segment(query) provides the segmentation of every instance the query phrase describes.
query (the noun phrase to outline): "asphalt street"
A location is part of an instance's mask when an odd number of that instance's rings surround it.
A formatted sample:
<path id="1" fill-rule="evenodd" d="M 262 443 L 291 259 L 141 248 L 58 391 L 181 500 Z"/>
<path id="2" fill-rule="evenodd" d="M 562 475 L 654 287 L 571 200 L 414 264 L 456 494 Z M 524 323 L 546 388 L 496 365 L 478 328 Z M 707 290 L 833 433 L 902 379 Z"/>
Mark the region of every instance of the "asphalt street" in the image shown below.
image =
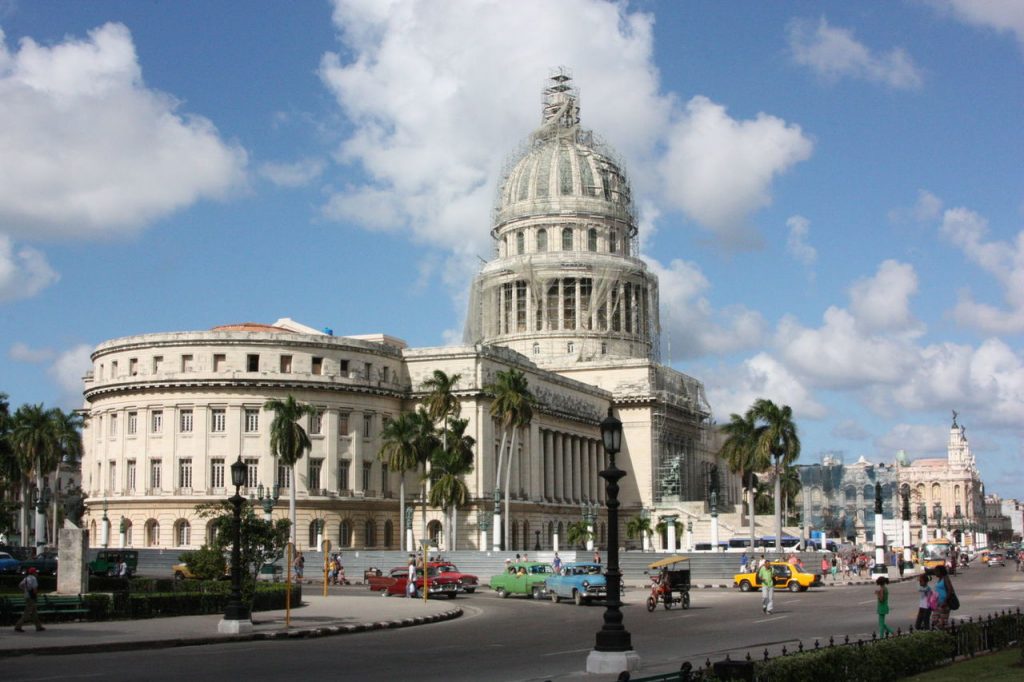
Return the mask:
<path id="1" fill-rule="evenodd" d="M 615 677 L 586 675 L 585 659 L 603 622 L 604 607 L 561 604 L 514 597 L 502 600 L 487 591 L 458 598 L 465 615 L 452 621 L 417 627 L 306 640 L 220 644 L 197 647 L 83 655 L 27 656 L 3 661 L 3 680 L 135 680 L 278 679 L 329 675 L 340 679 L 488 681 L 585 680 L 601 681 Z M 818 588 L 804 593 L 776 592 L 775 613 L 767 617 L 760 612 L 760 594 L 718 589 L 694 590 L 691 609 L 645 611 L 645 592 L 631 589 L 625 596 L 624 621 L 643 664 L 642 675 L 675 670 L 685 659 L 696 665 L 726 657 L 759 656 L 766 649 L 775 654 L 784 647 L 793 651 L 801 640 L 806 647 L 845 637 L 870 639 L 876 620 L 872 585 Z M 953 577 L 963 606 L 957 616 L 977 616 L 1024 607 L 1024 575 L 1009 568 L 975 566 Z M 891 584 L 891 628 L 912 625 L 917 609 L 916 582 Z M 353 586 L 336 590 L 362 594 L 366 588 Z"/>

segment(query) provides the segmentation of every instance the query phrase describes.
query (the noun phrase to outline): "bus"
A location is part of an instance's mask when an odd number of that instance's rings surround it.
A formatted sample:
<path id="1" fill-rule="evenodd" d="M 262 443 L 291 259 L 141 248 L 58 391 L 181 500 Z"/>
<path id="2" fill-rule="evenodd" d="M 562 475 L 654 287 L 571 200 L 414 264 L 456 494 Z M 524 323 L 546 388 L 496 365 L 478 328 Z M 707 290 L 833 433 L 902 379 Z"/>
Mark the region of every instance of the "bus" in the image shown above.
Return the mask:
<path id="1" fill-rule="evenodd" d="M 919 554 L 919 561 L 925 569 L 932 569 L 940 565 L 947 565 L 947 562 L 951 560 L 951 553 L 953 548 L 953 544 L 948 538 L 937 538 L 926 542 L 922 545 Z"/>

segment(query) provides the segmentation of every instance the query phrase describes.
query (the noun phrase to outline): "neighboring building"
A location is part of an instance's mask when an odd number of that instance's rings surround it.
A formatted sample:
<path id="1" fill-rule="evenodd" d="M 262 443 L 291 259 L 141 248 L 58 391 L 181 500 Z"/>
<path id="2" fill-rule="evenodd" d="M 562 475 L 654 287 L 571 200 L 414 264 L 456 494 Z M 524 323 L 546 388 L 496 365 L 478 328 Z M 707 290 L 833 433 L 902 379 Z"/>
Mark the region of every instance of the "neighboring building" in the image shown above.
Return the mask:
<path id="1" fill-rule="evenodd" d="M 1011 541 L 1021 541 L 1024 537 L 1024 504 L 1015 499 L 1004 500 L 1000 500 L 1001 510 L 1001 514 L 1009 519 L 1010 523 Z"/>
<path id="2" fill-rule="evenodd" d="M 423 401 L 422 383 L 437 369 L 461 377 L 455 391 L 477 446 L 473 472 L 466 478 L 471 500 L 458 514 L 455 546 L 481 549 L 492 512 L 501 430 L 489 414 L 491 400 L 484 390 L 500 370 L 523 370 L 539 403 L 513 454 L 510 549 L 553 548 L 584 507 L 605 502 L 604 482 L 597 475 L 607 464 L 598 426 L 610 409 L 624 423 L 623 448 L 616 463 L 627 472 L 620 495 L 623 521 L 643 511 L 709 525 L 705 500 L 717 470 L 720 506 L 731 506 L 739 499 L 738 483 L 719 466 L 709 445 L 710 410 L 700 381 L 658 364 L 658 281 L 637 256 L 637 231 L 628 182 L 613 154 L 579 125 L 577 96 L 566 73 L 557 73 L 546 90 L 542 123 L 511 166 L 501 189 L 493 227 L 495 258 L 484 266 L 473 287 L 464 346 L 414 349 L 387 335 L 334 336 L 283 318 L 275 323 L 228 325 L 204 332 L 178 332 L 127 337 L 102 343 L 92 354 L 93 370 L 85 377 L 86 424 L 82 482 L 89 495 L 91 537 L 102 537 L 98 510 L 105 499 L 111 519 L 124 519 L 128 545 L 193 548 L 204 542 L 209 531 L 194 506 L 229 495 L 230 465 L 239 455 L 248 467 L 246 494 L 278 484 L 283 492 L 275 514 L 285 514 L 289 486 L 296 487 L 300 546 L 314 546 L 319 519 L 335 547 L 398 548 L 403 544 L 398 500 L 399 474 L 388 472 L 377 459 L 383 423 Z M 313 442 L 294 482 L 269 454 L 270 413 L 262 409 L 265 400 L 290 395 L 319 409 L 305 426 Z M 443 513 L 428 508 L 428 536 L 442 538 Z M 607 541 L 603 507 L 595 528 L 599 546 Z M 418 475 L 405 474 L 407 496 L 417 494 Z M 418 502 L 414 533 L 423 536 Z"/>
<path id="3" fill-rule="evenodd" d="M 883 518 L 891 519 L 900 508 L 898 470 L 896 466 L 889 464 L 874 464 L 861 457 L 854 464 L 846 466 L 840 453 L 823 454 L 821 464 L 798 465 L 802 487 L 799 503 L 802 515 L 811 529 L 824 530 L 828 536 L 862 544 L 873 541 L 876 483 L 881 485 L 883 509 Z"/>

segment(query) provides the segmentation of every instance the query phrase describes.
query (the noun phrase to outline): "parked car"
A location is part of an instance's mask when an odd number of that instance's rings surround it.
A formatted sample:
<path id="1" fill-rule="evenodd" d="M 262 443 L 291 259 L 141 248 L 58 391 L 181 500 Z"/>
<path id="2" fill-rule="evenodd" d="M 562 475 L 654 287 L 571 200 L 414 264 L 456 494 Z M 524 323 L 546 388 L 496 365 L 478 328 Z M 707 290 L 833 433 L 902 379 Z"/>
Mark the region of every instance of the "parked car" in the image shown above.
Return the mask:
<path id="1" fill-rule="evenodd" d="M 14 574 L 19 573 L 20 561 L 7 552 L 0 552 L 0 574 Z"/>
<path id="2" fill-rule="evenodd" d="M 987 564 L 989 567 L 999 565 L 997 566 L 1005 567 L 1005 555 L 1000 552 L 991 552 Z"/>
<path id="3" fill-rule="evenodd" d="M 595 563 L 576 562 L 564 564 L 560 573 L 551 576 L 546 579 L 545 587 L 552 601 L 557 604 L 562 599 L 571 599 L 577 605 L 581 605 L 595 599 L 603 599 L 606 595 L 606 578 L 602 571 L 601 565 Z"/>
<path id="4" fill-rule="evenodd" d="M 554 571 L 550 564 L 537 562 L 517 562 L 509 565 L 505 572 L 492 576 L 489 582 L 491 588 L 502 598 L 506 598 L 511 594 L 519 594 L 531 596 L 539 599 L 546 595 L 546 581 L 554 575 Z"/>
<path id="5" fill-rule="evenodd" d="M 120 565 L 123 559 L 127 567 L 127 577 L 134 575 L 137 569 L 138 561 L 138 550 L 100 550 L 95 559 L 88 564 L 89 574 L 96 575 L 114 576 L 118 575 Z"/>
<path id="6" fill-rule="evenodd" d="M 36 568 L 39 575 L 57 575 L 58 567 L 58 556 L 56 551 L 49 550 L 36 555 L 36 557 L 21 562 L 17 571 L 23 575 L 27 574 L 29 568 Z"/>
<path id="7" fill-rule="evenodd" d="M 820 585 L 822 582 L 820 573 L 810 573 L 800 570 L 797 566 L 784 562 L 769 562 L 773 572 L 774 584 L 775 589 L 788 589 L 792 592 L 805 591 L 810 587 Z M 761 585 L 758 580 L 756 571 L 752 572 L 740 573 L 734 576 L 734 586 L 745 592 L 760 589 Z"/>
<path id="8" fill-rule="evenodd" d="M 476 575 L 460 572 L 455 565 L 449 561 L 437 561 L 427 564 L 432 568 L 437 568 L 441 574 L 450 576 L 458 579 L 462 590 L 467 593 L 474 593 L 478 585 L 478 579 Z"/>
<path id="9" fill-rule="evenodd" d="M 193 579 L 194 580 L 199 579 L 194 573 L 186 562 L 180 562 L 173 565 L 171 569 L 173 577 L 177 580 Z M 231 571 L 230 562 L 226 560 L 224 573 L 218 580 L 227 580 L 231 578 Z"/>
<path id="10" fill-rule="evenodd" d="M 409 570 L 408 566 L 392 568 L 387 575 L 373 576 L 368 577 L 370 591 L 380 591 L 387 595 L 394 595 L 405 596 L 407 589 Z M 428 596 L 435 598 L 443 596 L 453 600 L 461 589 L 458 579 L 450 575 L 444 574 L 436 568 L 429 566 L 427 575 L 428 581 Z M 424 587 L 423 569 L 419 568 L 415 571 L 417 575 L 415 583 L 417 594 L 422 596 Z"/>

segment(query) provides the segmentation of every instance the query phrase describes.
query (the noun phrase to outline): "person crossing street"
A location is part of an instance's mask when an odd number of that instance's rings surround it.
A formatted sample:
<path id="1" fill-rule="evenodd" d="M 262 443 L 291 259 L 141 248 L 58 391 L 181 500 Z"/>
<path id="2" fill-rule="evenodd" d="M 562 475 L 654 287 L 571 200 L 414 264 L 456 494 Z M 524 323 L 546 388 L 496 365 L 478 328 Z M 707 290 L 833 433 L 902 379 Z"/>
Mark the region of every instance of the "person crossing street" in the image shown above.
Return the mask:
<path id="1" fill-rule="evenodd" d="M 14 626 L 14 630 L 18 632 L 23 632 L 22 626 L 29 622 L 34 623 L 36 631 L 43 631 L 45 629 L 40 620 L 37 609 L 38 581 L 36 577 L 37 569 L 33 567 L 29 567 L 26 577 L 19 584 L 19 588 L 22 589 L 25 599 L 25 605 L 24 610 L 20 618 Z"/>
<path id="2" fill-rule="evenodd" d="M 762 592 L 762 611 L 766 614 L 773 614 L 774 577 L 773 569 L 767 560 L 762 562 L 757 574 L 758 582 L 760 583 Z"/>

